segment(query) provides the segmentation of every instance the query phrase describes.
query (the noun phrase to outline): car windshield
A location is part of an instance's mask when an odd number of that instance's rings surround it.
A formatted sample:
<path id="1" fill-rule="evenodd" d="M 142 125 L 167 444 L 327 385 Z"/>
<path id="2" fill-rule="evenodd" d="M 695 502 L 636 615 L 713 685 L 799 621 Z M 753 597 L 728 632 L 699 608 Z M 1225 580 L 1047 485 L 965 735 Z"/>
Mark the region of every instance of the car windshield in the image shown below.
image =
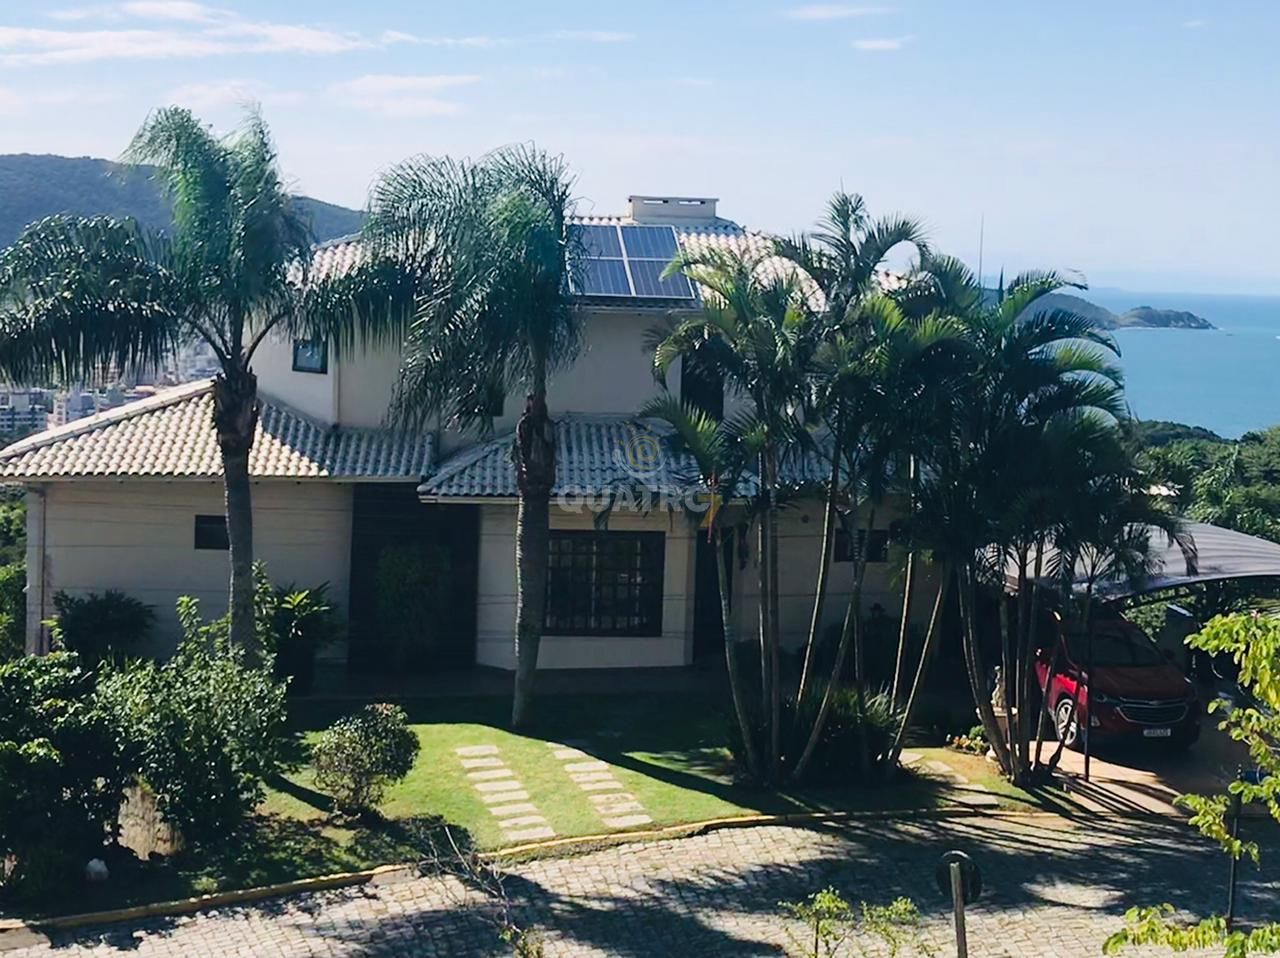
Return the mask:
<path id="1" fill-rule="evenodd" d="M 1142 631 L 1128 622 L 1120 621 L 1105 621 L 1094 624 L 1092 659 L 1097 667 L 1148 667 L 1162 664 L 1164 660 L 1159 650 Z M 1088 638 L 1082 628 L 1069 626 L 1065 633 L 1072 660 L 1082 666 L 1089 660 Z"/>

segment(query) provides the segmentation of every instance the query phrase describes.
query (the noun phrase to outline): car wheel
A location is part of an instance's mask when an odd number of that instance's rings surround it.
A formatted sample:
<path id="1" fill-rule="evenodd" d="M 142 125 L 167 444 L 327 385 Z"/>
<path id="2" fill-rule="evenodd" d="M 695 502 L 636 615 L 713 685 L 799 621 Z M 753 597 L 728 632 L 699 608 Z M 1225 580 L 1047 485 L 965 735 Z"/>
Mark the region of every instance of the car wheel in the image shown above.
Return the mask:
<path id="1" fill-rule="evenodd" d="M 1057 737 L 1067 748 L 1076 749 L 1079 739 L 1079 725 L 1074 714 L 1075 710 L 1070 697 L 1063 697 L 1057 704 L 1054 714 L 1054 726 Z"/>

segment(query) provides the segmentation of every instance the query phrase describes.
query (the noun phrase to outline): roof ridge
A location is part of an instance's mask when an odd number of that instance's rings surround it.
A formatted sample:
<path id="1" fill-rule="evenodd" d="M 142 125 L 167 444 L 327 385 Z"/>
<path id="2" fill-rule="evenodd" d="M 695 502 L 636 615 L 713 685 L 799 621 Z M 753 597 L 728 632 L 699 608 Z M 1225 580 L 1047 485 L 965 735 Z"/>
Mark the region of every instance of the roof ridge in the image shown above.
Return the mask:
<path id="1" fill-rule="evenodd" d="M 5 459 L 42 448 L 55 442 L 74 437 L 182 402 L 203 394 L 212 389 L 213 379 L 202 379 L 165 389 L 152 396 L 137 400 L 54 427 L 24 438 L 0 450 L 0 459 Z"/>

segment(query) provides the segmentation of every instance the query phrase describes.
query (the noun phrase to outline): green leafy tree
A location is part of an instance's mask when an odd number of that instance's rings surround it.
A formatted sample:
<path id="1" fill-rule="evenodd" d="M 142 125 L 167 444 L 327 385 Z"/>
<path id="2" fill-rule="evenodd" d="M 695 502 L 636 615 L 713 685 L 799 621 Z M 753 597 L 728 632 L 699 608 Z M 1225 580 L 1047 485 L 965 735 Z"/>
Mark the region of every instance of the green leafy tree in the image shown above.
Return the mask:
<path id="1" fill-rule="evenodd" d="M 0 374 L 17 382 L 83 382 L 132 369 L 156 367 L 184 341 L 202 340 L 213 352 L 221 369 L 213 385 L 213 418 L 224 474 L 229 547 L 232 641 L 249 648 L 254 640 L 252 567 L 254 553 L 249 460 L 260 410 L 253 356 L 269 330 L 299 317 L 310 250 L 308 222 L 286 190 L 265 122 L 253 112 L 238 133 L 221 140 L 185 109 L 167 108 L 154 112 L 135 136 L 125 156 L 131 164 L 150 164 L 171 195 L 174 213 L 173 232 L 149 232 L 131 220 L 55 215 L 32 225 L 0 257 Z"/>
<path id="2" fill-rule="evenodd" d="M 339 810 L 346 813 L 361 813 L 374 810 L 381 801 L 388 786 L 405 778 L 411 770 L 420 750 L 419 740 L 408 724 L 406 713 L 398 706 L 381 703 L 366 706 L 360 713 L 340 719 L 322 733 L 312 749 L 312 760 L 318 786 L 330 794 Z"/>
<path id="3" fill-rule="evenodd" d="M 568 223 L 574 207 L 572 176 L 563 160 L 531 147 L 509 147 L 473 161 L 417 156 L 383 174 L 371 194 L 366 263 L 313 296 L 309 309 L 312 325 L 341 347 L 403 340 L 403 361 L 390 416 L 405 427 L 422 428 L 439 423 L 486 433 L 504 396 L 526 391 L 512 449 L 519 497 L 516 529 L 517 601 L 515 632 L 516 669 L 511 724 L 522 727 L 529 718 L 544 618 L 550 530 L 550 498 L 555 476 L 554 425 L 546 403 L 548 374 L 577 357 L 582 319 L 569 289 L 574 249 Z"/>
<path id="4" fill-rule="evenodd" d="M 1229 656 L 1239 669 L 1239 682 L 1251 700 L 1227 710 L 1222 699 L 1210 703 L 1210 713 L 1226 713 L 1219 727 L 1234 740 L 1246 746 L 1256 769 L 1249 778 L 1232 782 L 1224 794 L 1180 796 L 1179 803 L 1191 811 L 1190 823 L 1232 857 L 1259 860 L 1258 845 L 1234 836 L 1229 820 L 1235 803 L 1260 805 L 1272 819 L 1280 823 L 1280 619 L 1255 613 L 1219 616 L 1186 641 L 1191 647 L 1210 654 Z M 1126 915 L 1126 926 L 1106 940 L 1105 952 L 1115 955 L 1134 945 L 1159 944 L 1181 951 L 1193 948 L 1219 948 L 1224 958 L 1245 958 L 1250 955 L 1280 953 L 1280 923 L 1266 922 L 1247 930 L 1234 928 L 1222 917 L 1214 916 L 1192 925 L 1177 920 L 1172 905 L 1133 908 Z"/>

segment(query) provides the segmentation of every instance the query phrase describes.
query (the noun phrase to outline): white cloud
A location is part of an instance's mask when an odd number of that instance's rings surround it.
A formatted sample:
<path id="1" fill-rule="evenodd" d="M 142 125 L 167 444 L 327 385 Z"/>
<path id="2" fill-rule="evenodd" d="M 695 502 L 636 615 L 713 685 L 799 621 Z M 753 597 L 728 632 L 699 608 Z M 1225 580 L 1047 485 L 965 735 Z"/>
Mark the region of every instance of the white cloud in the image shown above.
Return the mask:
<path id="1" fill-rule="evenodd" d="M 147 26 L 91 29 L 43 29 L 0 26 L 0 66 L 26 66 L 122 59 L 152 60 L 206 57 L 233 54 L 297 53 L 306 54 L 332 54 L 377 46 L 374 42 L 360 35 L 301 24 L 291 24 L 247 19 L 233 12 L 181 0 L 138 0 L 114 5 L 57 11 L 53 17 L 68 22 L 96 19 L 146 21 Z"/>
<path id="2" fill-rule="evenodd" d="M 462 104 L 440 97 L 445 91 L 478 83 L 481 77 L 469 74 L 405 75 L 399 74 L 370 74 L 349 81 L 333 84 L 328 88 L 329 93 L 349 106 L 363 111 L 396 118 L 454 115 L 462 111 Z"/>
<path id="3" fill-rule="evenodd" d="M 409 44 L 438 47 L 504 47 L 541 42 L 580 42 L 592 44 L 613 44 L 631 42 L 636 36 L 628 31 L 567 29 L 522 36 L 469 35 L 461 36 L 422 36 L 398 30 L 386 30 L 381 35 L 380 40 L 384 45 Z"/>
<path id="4" fill-rule="evenodd" d="M 229 80 L 216 82 L 187 84 L 171 90 L 166 96 L 166 102 L 198 111 L 258 103 L 266 105 L 286 105 L 299 103 L 307 98 L 301 91 L 279 91 L 254 82 L 239 80 Z"/>
<path id="5" fill-rule="evenodd" d="M 0 87 L 0 115 L 10 116 L 25 112 L 26 102 L 22 96 L 12 89 L 5 87 Z"/>
<path id="6" fill-rule="evenodd" d="M 891 52 L 900 50 L 914 38 L 911 36 L 896 37 L 867 38 L 853 41 L 853 47 L 860 52 Z"/>
<path id="7" fill-rule="evenodd" d="M 787 18 L 808 21 L 824 21 L 848 19 L 891 12 L 891 8 L 880 6 L 862 6 L 842 4 L 813 4 L 792 8 L 786 12 Z"/>
<path id="8" fill-rule="evenodd" d="M 1207 21 L 1203 19 L 1190 19 L 1183 22 L 1183 27 L 1187 29 L 1196 29 L 1201 28 L 1207 25 Z"/>

